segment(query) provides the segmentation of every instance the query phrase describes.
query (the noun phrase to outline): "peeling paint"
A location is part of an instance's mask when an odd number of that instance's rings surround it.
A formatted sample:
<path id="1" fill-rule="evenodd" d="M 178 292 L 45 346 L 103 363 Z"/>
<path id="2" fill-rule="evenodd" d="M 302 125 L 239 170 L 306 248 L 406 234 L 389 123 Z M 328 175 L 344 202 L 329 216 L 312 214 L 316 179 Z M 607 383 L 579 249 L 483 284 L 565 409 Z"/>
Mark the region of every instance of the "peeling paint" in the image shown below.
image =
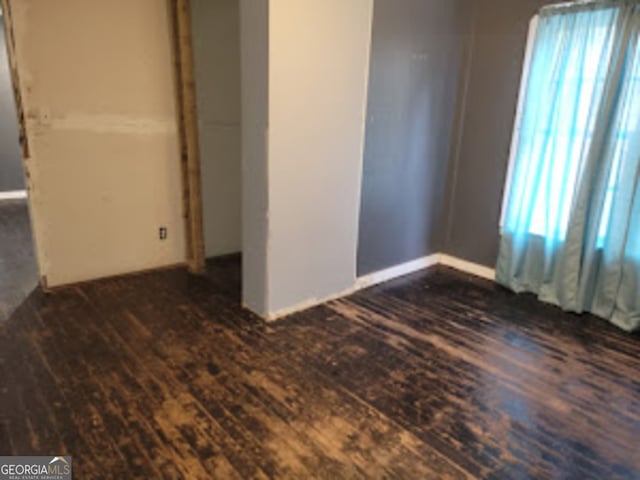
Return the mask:
<path id="1" fill-rule="evenodd" d="M 26 135 L 29 139 L 28 178 L 33 226 L 41 275 L 51 287 L 100 277 L 182 263 L 185 257 L 183 212 L 181 196 L 179 155 L 169 20 L 166 6 L 154 0 L 91 2 L 80 0 L 41 1 L 37 0 L 7 0 L 11 7 L 16 63 L 25 115 Z M 165 225 L 173 233 L 164 243 L 157 240 L 157 225 Z"/>

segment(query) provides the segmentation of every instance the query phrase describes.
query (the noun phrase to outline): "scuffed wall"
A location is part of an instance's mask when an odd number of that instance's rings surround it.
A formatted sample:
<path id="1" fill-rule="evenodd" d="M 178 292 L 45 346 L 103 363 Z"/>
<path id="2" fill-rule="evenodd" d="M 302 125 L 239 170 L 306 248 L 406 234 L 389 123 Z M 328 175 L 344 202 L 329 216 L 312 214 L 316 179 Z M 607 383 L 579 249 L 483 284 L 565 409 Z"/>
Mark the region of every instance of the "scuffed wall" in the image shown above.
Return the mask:
<path id="1" fill-rule="evenodd" d="M 208 257 L 241 251 L 241 159 L 240 146 L 241 142 L 240 115 L 240 37 L 239 0 L 192 0 L 193 34 L 198 112 L 204 222 L 205 250 Z"/>
<path id="2" fill-rule="evenodd" d="M 185 252 L 173 72 L 169 23 L 165 3 L 154 0 L 121 0 L 99 1 L 73 0 L 10 0 L 16 44 L 16 55 L 31 152 L 27 164 L 32 180 L 32 213 L 41 272 L 51 286 L 184 262 Z M 157 233 L 160 226 L 168 227 L 168 239 L 161 241 Z"/>

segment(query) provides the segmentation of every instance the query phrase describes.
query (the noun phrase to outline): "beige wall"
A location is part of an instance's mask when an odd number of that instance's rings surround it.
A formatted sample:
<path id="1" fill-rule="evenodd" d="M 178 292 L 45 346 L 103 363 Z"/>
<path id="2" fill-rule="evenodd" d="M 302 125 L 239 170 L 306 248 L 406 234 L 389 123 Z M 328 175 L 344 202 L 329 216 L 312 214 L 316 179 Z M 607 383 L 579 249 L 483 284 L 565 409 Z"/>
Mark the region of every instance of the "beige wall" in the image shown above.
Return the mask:
<path id="1" fill-rule="evenodd" d="M 241 194 L 240 111 L 240 57 L 239 0 L 192 0 L 194 49 L 198 112 L 206 256 L 211 257 L 241 251 Z"/>
<path id="2" fill-rule="evenodd" d="M 32 208 L 41 272 L 52 286 L 99 277 L 184 262 L 185 252 L 170 36 L 166 5 L 159 0 L 57 0 L 11 0 L 17 58 L 32 157 L 27 162 L 31 178 Z M 159 241 L 158 226 L 168 227 L 168 240 Z"/>

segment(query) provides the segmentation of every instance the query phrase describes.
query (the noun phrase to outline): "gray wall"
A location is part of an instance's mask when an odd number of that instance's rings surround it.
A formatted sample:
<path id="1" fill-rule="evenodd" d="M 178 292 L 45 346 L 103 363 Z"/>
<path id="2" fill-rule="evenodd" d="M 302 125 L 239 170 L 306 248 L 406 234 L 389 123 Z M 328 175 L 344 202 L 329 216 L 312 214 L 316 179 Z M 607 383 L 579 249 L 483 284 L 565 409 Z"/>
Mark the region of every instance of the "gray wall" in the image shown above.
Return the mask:
<path id="1" fill-rule="evenodd" d="M 240 31 L 239 0 L 192 0 L 193 34 L 201 162 L 205 248 L 206 255 L 210 257 L 241 251 L 241 192 L 240 73 Z"/>
<path id="2" fill-rule="evenodd" d="M 545 2 L 540 0 L 483 0 L 477 2 L 474 17 L 474 30 L 468 63 L 468 88 L 460 96 L 459 123 L 456 134 L 460 141 L 450 164 L 447 190 L 449 196 L 446 209 L 448 220 L 444 249 L 449 254 L 493 268 L 497 258 L 499 234 L 499 220 L 511 138 L 529 22 L 532 17 Z"/>
<path id="3" fill-rule="evenodd" d="M 375 0 L 371 56 L 358 251 L 358 275 L 364 274 L 399 264 L 441 250 L 444 233 L 447 166 L 449 158 L 458 94 L 461 89 L 464 51 L 471 21 L 472 0 Z"/>
<path id="4" fill-rule="evenodd" d="M 19 134 L 9 66 L 6 49 L 3 17 L 0 14 L 0 191 L 23 190 L 25 186 L 19 142 Z"/>
<path id="5" fill-rule="evenodd" d="M 269 52 L 269 3 L 262 0 L 240 0 L 241 92 L 242 221 L 242 297 L 243 305 L 262 316 L 268 315 L 267 294 L 267 253 L 268 171 L 266 145 L 269 110 L 268 96 Z"/>

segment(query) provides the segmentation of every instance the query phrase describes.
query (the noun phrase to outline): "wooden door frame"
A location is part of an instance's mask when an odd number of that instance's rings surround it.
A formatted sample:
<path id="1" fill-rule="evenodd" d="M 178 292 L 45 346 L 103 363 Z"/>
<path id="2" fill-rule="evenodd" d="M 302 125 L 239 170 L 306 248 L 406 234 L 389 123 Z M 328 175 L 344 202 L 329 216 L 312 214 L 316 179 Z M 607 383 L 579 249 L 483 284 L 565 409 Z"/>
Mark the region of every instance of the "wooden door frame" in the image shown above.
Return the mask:
<path id="1" fill-rule="evenodd" d="M 171 27 L 178 121 L 183 195 L 183 207 L 185 223 L 187 267 L 191 273 L 204 274 L 206 270 L 203 223 L 203 213 L 197 111 L 192 33 L 191 8 L 191 0 L 167 0 Z"/>

